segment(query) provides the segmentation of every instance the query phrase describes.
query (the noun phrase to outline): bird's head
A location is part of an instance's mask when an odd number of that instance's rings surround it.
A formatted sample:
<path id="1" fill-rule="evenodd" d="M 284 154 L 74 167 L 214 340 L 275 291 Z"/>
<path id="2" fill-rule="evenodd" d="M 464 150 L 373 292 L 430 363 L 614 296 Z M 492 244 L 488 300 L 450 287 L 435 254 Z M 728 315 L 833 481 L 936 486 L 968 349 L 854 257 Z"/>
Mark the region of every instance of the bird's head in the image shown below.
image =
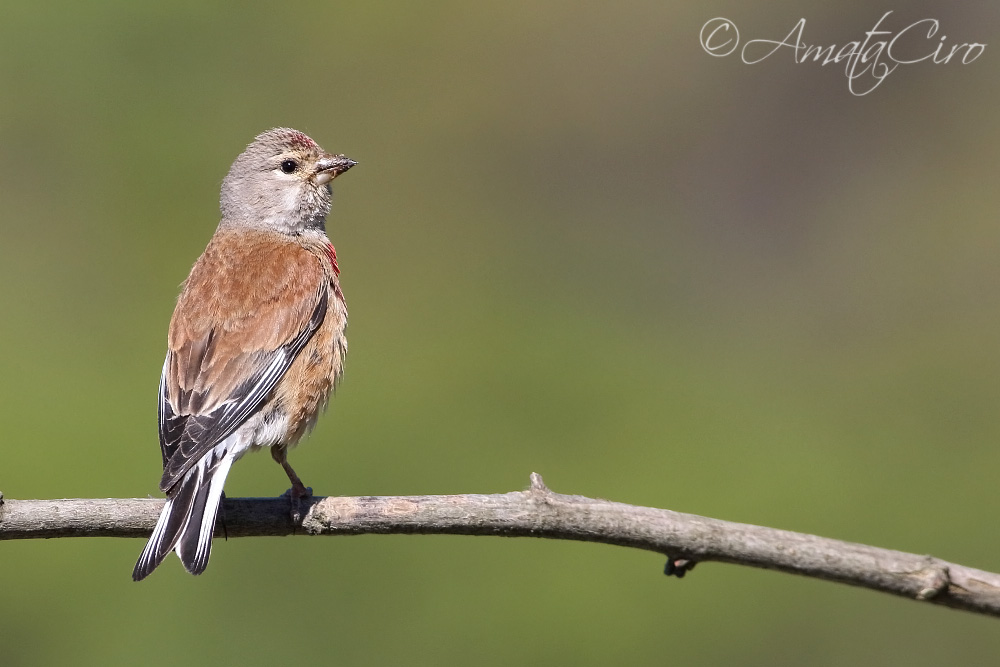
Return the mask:
<path id="1" fill-rule="evenodd" d="M 306 135 L 293 129 L 275 128 L 261 134 L 237 157 L 223 182 L 220 201 L 223 223 L 267 229 L 293 234 L 311 228 L 323 229 L 331 203 L 330 181 L 357 164 L 344 156 L 328 154 Z"/>

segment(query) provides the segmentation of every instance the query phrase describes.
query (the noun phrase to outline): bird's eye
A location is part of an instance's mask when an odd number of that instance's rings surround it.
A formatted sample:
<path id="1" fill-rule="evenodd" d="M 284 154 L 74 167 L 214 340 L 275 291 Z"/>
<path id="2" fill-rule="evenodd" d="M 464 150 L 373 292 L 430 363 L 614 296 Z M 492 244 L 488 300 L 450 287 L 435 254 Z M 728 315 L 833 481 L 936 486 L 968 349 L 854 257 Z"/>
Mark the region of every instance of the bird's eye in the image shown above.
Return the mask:
<path id="1" fill-rule="evenodd" d="M 299 166 L 295 160 L 287 159 L 281 162 L 280 167 L 283 173 L 287 174 L 291 174 L 295 172 Z"/>

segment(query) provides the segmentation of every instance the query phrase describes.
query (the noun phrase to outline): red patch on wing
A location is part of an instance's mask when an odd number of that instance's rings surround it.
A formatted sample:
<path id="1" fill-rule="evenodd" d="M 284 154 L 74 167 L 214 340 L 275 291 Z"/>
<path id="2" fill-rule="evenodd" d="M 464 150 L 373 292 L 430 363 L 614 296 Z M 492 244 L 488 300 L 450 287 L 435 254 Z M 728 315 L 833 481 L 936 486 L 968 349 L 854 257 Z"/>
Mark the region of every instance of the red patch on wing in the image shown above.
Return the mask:
<path id="1" fill-rule="evenodd" d="M 338 277 L 340 274 L 340 272 L 337 260 L 337 256 L 335 248 L 332 243 L 328 243 L 326 247 L 327 255 L 331 263 L 334 272 Z"/>

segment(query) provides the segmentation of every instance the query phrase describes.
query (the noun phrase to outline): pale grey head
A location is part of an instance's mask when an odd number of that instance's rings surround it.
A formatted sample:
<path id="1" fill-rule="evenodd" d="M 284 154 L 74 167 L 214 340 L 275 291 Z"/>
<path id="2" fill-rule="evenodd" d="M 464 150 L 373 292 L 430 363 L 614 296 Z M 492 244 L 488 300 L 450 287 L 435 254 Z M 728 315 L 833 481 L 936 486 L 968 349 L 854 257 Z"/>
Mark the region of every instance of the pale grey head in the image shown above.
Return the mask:
<path id="1" fill-rule="evenodd" d="M 275 128 L 259 135 L 235 160 L 222 184 L 220 204 L 222 215 L 221 225 L 236 225 L 268 229 L 293 234 L 312 228 L 323 229 L 331 203 L 330 181 L 356 164 L 345 156 L 328 154 L 304 133 L 288 128 Z"/>

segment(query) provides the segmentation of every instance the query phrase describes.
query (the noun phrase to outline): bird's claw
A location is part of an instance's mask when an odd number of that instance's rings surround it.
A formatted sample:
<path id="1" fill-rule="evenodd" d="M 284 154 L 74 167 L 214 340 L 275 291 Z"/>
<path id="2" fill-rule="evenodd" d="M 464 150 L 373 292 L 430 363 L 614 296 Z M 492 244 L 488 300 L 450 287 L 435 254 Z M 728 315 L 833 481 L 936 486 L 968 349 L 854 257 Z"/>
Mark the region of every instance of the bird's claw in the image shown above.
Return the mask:
<path id="1" fill-rule="evenodd" d="M 297 525 L 301 523 L 303 517 L 302 508 L 302 499 L 312 497 L 312 488 L 301 485 L 296 485 L 285 491 L 282 497 L 288 497 L 290 502 L 290 515 L 293 522 Z"/>

